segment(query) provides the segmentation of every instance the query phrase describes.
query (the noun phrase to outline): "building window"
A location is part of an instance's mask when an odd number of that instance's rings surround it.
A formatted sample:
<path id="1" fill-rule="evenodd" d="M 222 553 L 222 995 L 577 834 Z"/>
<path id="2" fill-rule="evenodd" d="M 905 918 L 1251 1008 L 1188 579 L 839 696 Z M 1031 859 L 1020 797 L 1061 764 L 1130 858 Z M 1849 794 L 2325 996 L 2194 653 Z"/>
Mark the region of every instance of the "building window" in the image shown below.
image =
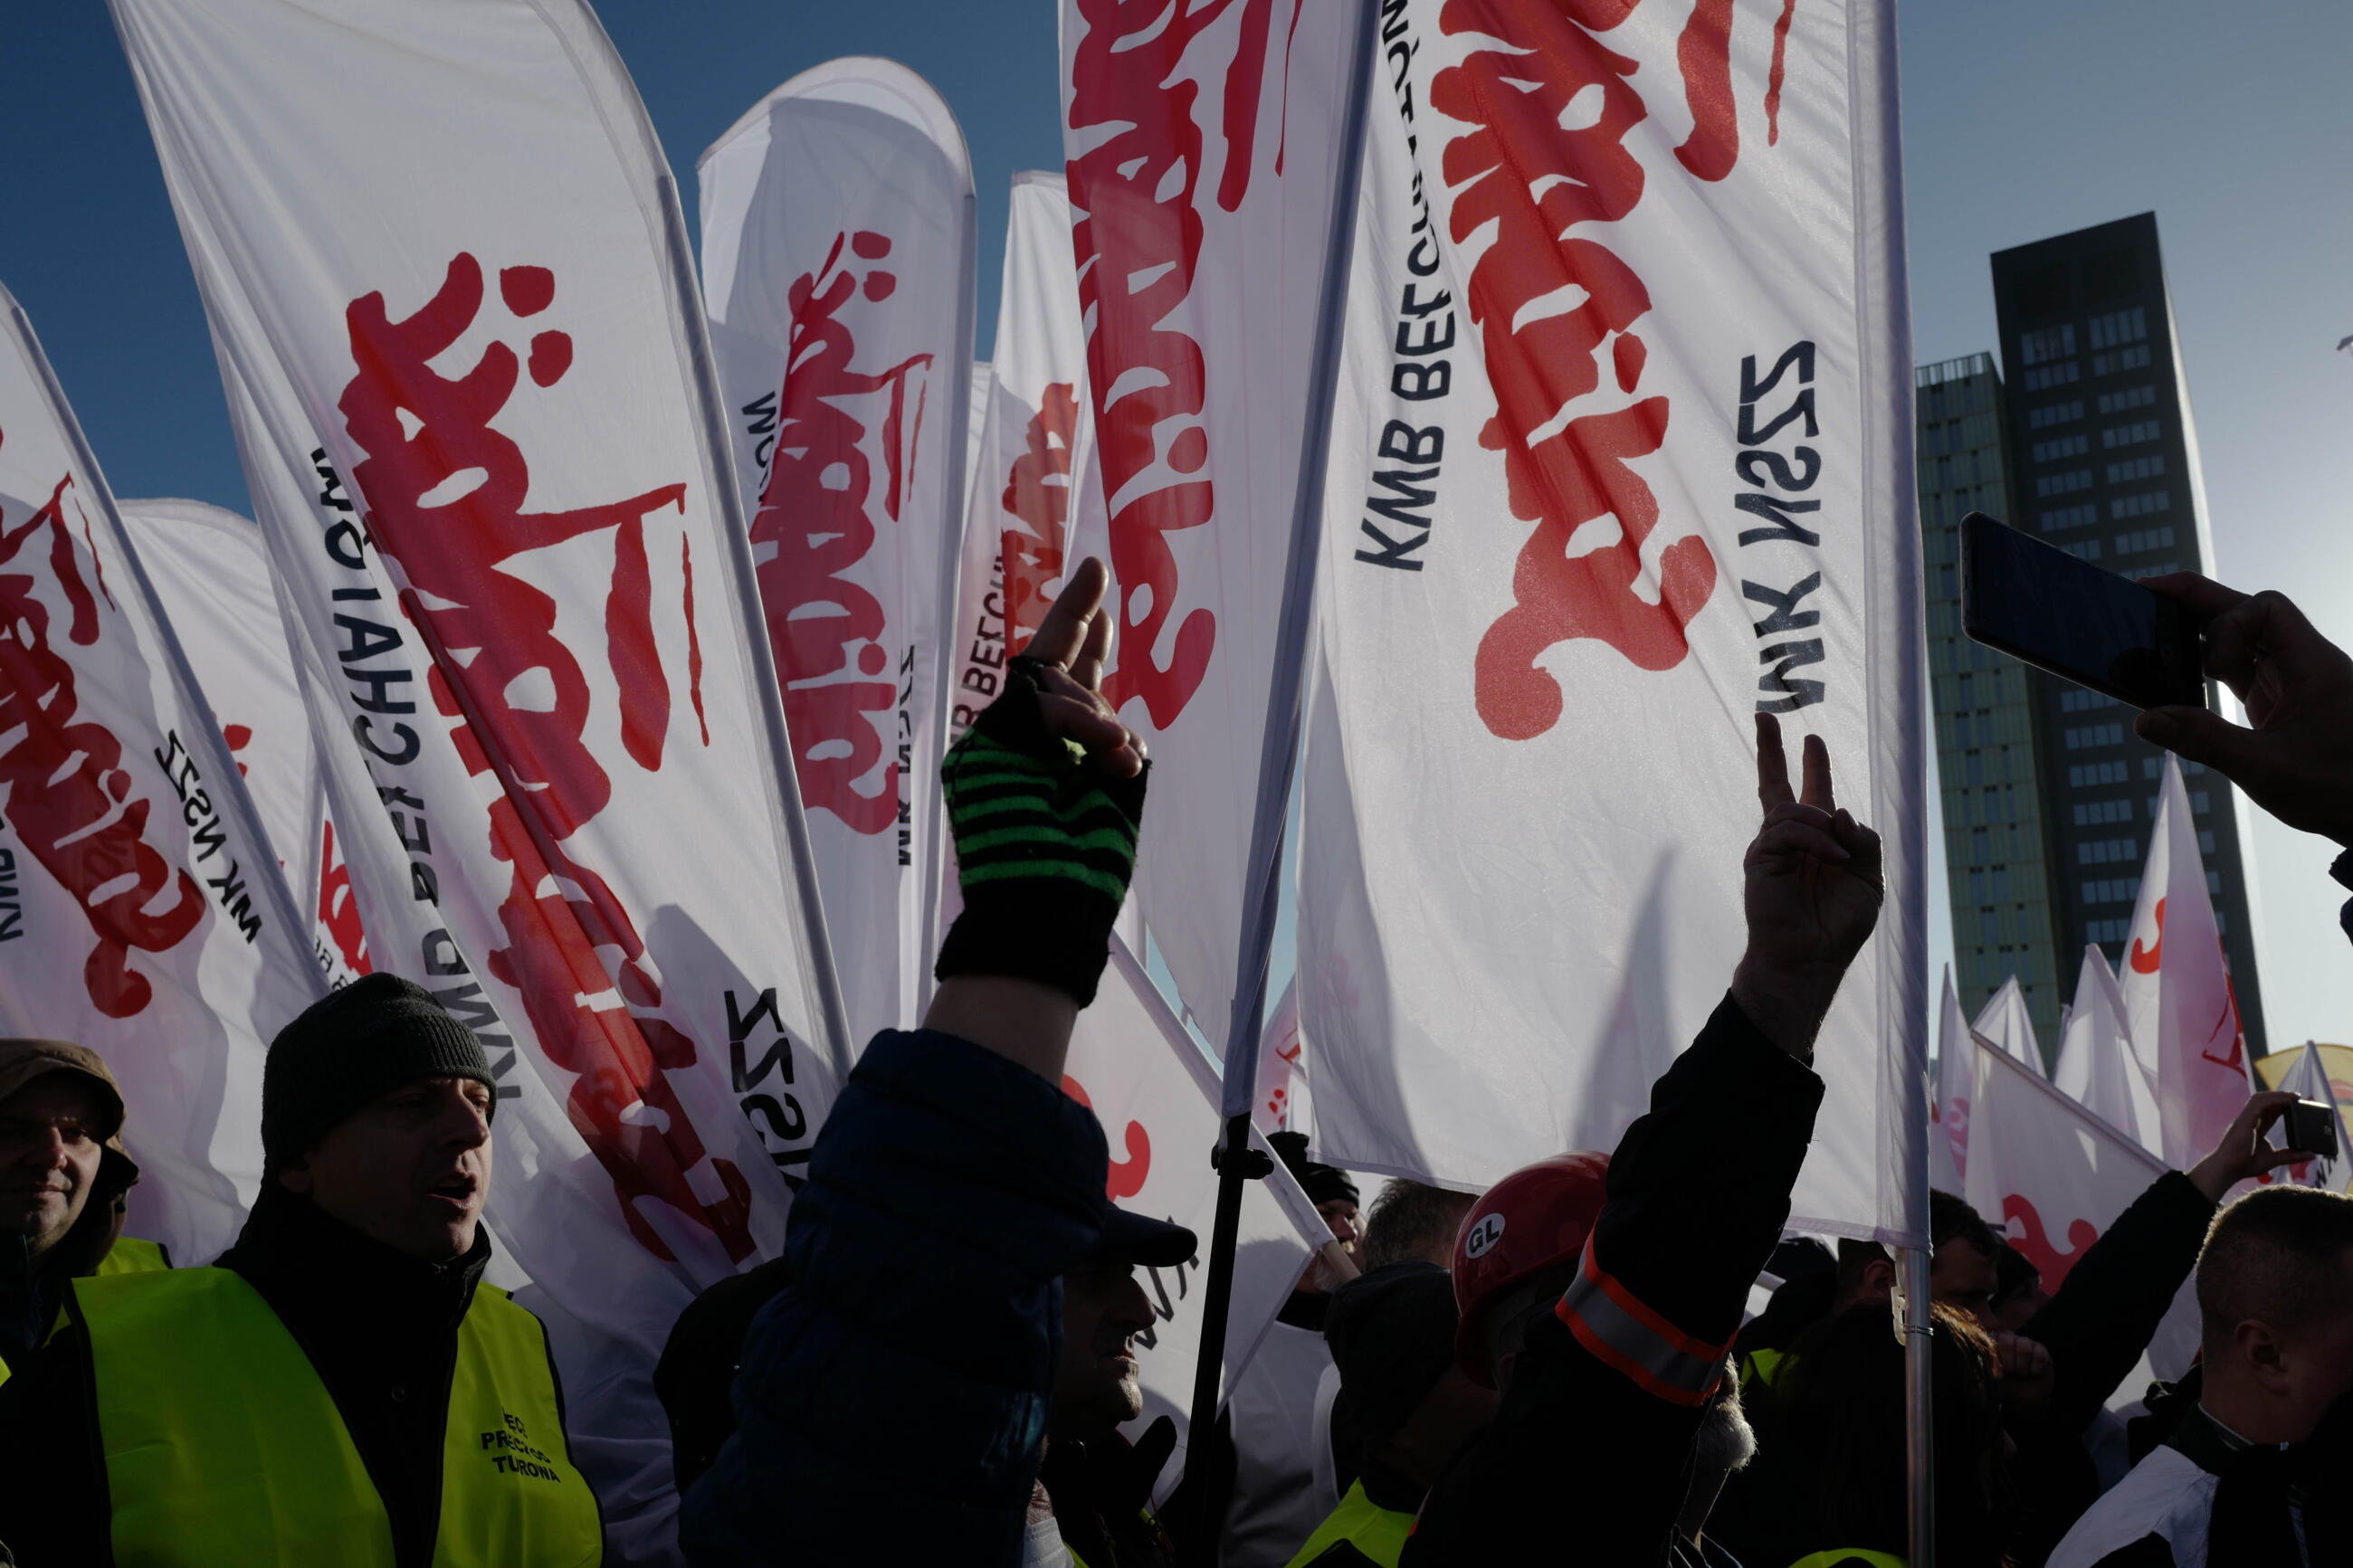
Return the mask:
<path id="1" fill-rule="evenodd" d="M 2131 579 L 2137 580 L 2156 575 L 2169 574 L 2179 572 L 2179 563 L 2169 561 L 2154 564 L 2129 567 L 2123 569 L 2120 574 Z"/>
<path id="2" fill-rule="evenodd" d="M 2155 420 L 2143 420 L 2105 429 L 2102 433 L 2103 448 L 2113 448 L 2158 439 L 2162 433 L 2161 422 Z"/>
<path id="3" fill-rule="evenodd" d="M 2077 788 L 2100 786 L 2127 782 L 2126 763 L 2120 760 L 2089 764 L 2071 765 L 2069 769 L 2070 786 Z"/>
<path id="4" fill-rule="evenodd" d="M 2086 562 L 2095 562 L 2101 559 L 2101 544 L 2097 538 L 2077 542 L 2061 542 L 2057 547 Z"/>
<path id="5" fill-rule="evenodd" d="M 2216 853 L 2215 836 L 2211 830 L 2201 830 L 2197 834 L 2201 855 L 2211 856 Z"/>
<path id="6" fill-rule="evenodd" d="M 2061 692 L 2061 707 L 2063 711 L 2080 711 L 2116 706 L 2118 700 L 2093 690 L 2071 686 Z"/>
<path id="7" fill-rule="evenodd" d="M 2205 874 L 2210 897 L 2219 897 L 2221 891 L 2221 883 L 2219 872 L 2210 871 Z"/>
<path id="8" fill-rule="evenodd" d="M 2036 492 L 2039 497 L 2049 497 L 2072 493 L 2091 488 L 2093 480 L 2090 469 L 2074 469 L 2038 477 L 2035 480 Z"/>
<path id="9" fill-rule="evenodd" d="M 2079 826 L 2094 826 L 2132 820 L 2133 811 L 2130 797 L 2076 803 L 2073 809 L 2074 825 Z"/>
<path id="10" fill-rule="evenodd" d="M 2112 484 L 2163 476 L 2167 472 L 2163 454 L 2154 454 L 2106 465 L 2107 481 Z"/>
<path id="11" fill-rule="evenodd" d="M 2020 340 L 2021 363 L 2027 366 L 2039 365 L 2073 354 L 2077 351 L 2073 323 L 2063 323 L 2056 326 L 2022 332 Z"/>
<path id="12" fill-rule="evenodd" d="M 2083 881 L 2080 885 L 2081 901 L 2086 904 L 2133 902 L 2137 897 L 2137 879 L 2117 879 Z"/>
<path id="13" fill-rule="evenodd" d="M 2113 519 L 2122 520 L 2170 510 L 2169 490 L 2160 489 L 2135 495 L 2115 498 L 2110 501 L 2110 514 Z"/>
<path id="14" fill-rule="evenodd" d="M 2136 839 L 2127 838 L 2082 841 L 2076 845 L 2078 865 L 2094 865 L 2122 862 L 2128 863 L 2137 859 Z"/>
<path id="15" fill-rule="evenodd" d="M 2155 757 L 2143 759 L 2142 776 L 2146 779 L 2158 779 L 2162 771 L 2162 759 Z M 2185 761 L 2180 764 L 2185 776 L 2193 776 L 2205 772 L 2204 764 Z"/>
<path id="16" fill-rule="evenodd" d="M 2119 553 L 2136 553 L 2161 548 L 2171 548 L 2175 542 L 2175 530 L 2169 525 L 2153 529 L 2128 532 L 2117 535 L 2115 540 L 2115 549 Z"/>
<path id="17" fill-rule="evenodd" d="M 2155 405 L 2157 394 L 2154 385 L 2143 384 L 2099 395 L 2096 400 L 2097 413 L 2106 415 Z"/>
<path id="18" fill-rule="evenodd" d="M 2095 349 L 2107 349 L 2143 340 L 2147 336 L 2144 308 L 2135 307 L 2093 318 L 2088 323 L 2091 346 Z"/>
<path id="19" fill-rule="evenodd" d="M 2031 447 L 2032 461 L 2041 462 L 2084 455 L 2089 449 L 2089 437 L 2085 433 L 2076 433 L 2072 435 L 2036 443 Z"/>
<path id="20" fill-rule="evenodd" d="M 2069 728 L 2064 731 L 2064 749 L 2078 750 L 2104 745 L 2121 744 L 2124 731 L 2120 723 L 2109 723 Z"/>
<path id="21" fill-rule="evenodd" d="M 2129 936 L 2130 923 L 2129 919 L 2111 919 L 2087 921 L 2084 929 L 2087 942 L 2095 943 L 2120 942 Z"/>
<path id="22" fill-rule="evenodd" d="M 2024 378 L 2025 391 L 2039 391 L 2076 382 L 2079 378 L 2078 362 L 2068 360 L 2055 364 L 2045 365 L 2027 370 Z"/>
<path id="23" fill-rule="evenodd" d="M 2119 373 L 2123 371 L 2147 367 L 2151 362 L 2151 352 L 2147 345 L 2142 344 L 2106 353 L 2095 354 L 2093 359 L 2093 374 L 2096 376 Z M 2073 368 L 2073 362 L 2069 362 L 2069 368 Z"/>
<path id="24" fill-rule="evenodd" d="M 2082 418 L 2084 404 L 2078 399 L 2042 405 L 2031 410 L 2028 416 L 2030 428 L 2038 429 Z"/>
<path id="25" fill-rule="evenodd" d="M 2228 935 L 2228 930 L 2227 912 L 2217 909 L 2214 912 L 2215 925 L 2219 935 Z"/>
<path id="26" fill-rule="evenodd" d="M 2098 510 L 2096 504 L 2081 504 L 2046 510 L 2040 513 L 2039 525 L 2044 532 L 2093 525 L 2097 521 Z"/>
<path id="27" fill-rule="evenodd" d="M 2210 796 L 2207 791 L 2189 791 L 2193 814 L 2207 814 L 2210 809 Z"/>

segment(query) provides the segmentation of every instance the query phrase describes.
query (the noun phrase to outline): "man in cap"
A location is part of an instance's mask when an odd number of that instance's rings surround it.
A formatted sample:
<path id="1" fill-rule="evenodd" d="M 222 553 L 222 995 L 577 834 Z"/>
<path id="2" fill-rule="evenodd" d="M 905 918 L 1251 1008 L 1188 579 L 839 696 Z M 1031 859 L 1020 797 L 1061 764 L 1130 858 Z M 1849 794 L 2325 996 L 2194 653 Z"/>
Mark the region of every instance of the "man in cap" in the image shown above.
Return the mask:
<path id="1" fill-rule="evenodd" d="M 479 1040 L 417 984 L 377 973 L 316 1002 L 273 1040 L 263 1072 L 263 1185 L 237 1242 L 211 1268 L 76 1281 L 66 1300 L 66 1321 L 0 1395 L 0 1529 L 26 1568 L 59 1563 L 362 1563 L 404 1568 L 491 1564 L 575 1568 L 602 1560 L 602 1525 L 593 1492 L 569 1458 L 556 1379 L 541 1323 L 481 1279 L 491 1244 L 479 1222 L 491 1180 L 495 1079 Z"/>
<path id="2" fill-rule="evenodd" d="M 121 1237 L 128 1192 L 140 1174 L 119 1141 L 124 1106 L 113 1079 L 98 1053 L 69 1042 L 33 1038 L 0 1038 L 0 1382 L 33 1353 L 55 1319 L 68 1279 L 85 1276 L 167 1268 L 169 1260 L 159 1244 Z"/>
<path id="3" fill-rule="evenodd" d="M 1118 1429 L 1144 1413 L 1137 1338 L 1152 1330 L 1156 1318 L 1135 1269 L 1174 1268 L 1193 1261 L 1198 1242 L 1192 1230 L 1131 1211 L 1109 1208 L 1099 1241 L 1087 1258 L 1062 1276 L 1062 1333 L 1050 1410 L 1050 1428 L 1029 1519 L 1034 1538 L 1042 1517 L 1050 1517 L 1062 1543 L 1087 1568 L 1174 1565 L 1175 1551 L 1151 1507 L 1152 1490 L 1174 1445 L 1174 1422 L 1163 1415 L 1132 1446 Z"/>
<path id="4" fill-rule="evenodd" d="M 1432 1261 L 1403 1261 L 1383 1265 L 1333 1293 L 1324 1330 L 1345 1397 L 1333 1417 L 1363 1460 L 1362 1468 L 1335 1509 L 1292 1559 L 1292 1568 L 1369 1563 L 1395 1568 L 1428 1487 L 1493 1415 L 1498 1395 L 1460 1371 L 1455 1350 L 1458 1311 L 1448 1268 Z"/>
<path id="5" fill-rule="evenodd" d="M 1463 1317 L 1457 1342 L 1462 1371 L 1503 1392 L 1495 1421 L 1428 1494 L 1405 1564 L 1515 1562 L 1539 1541 L 1582 1563 L 1704 1563 L 1704 1516 L 1743 1442 L 1702 1443 L 1704 1428 L 1737 1420 L 1729 1350 L 1751 1283 L 1778 1242 L 1824 1088 L 1812 1068 L 1813 1043 L 1847 969 L 1874 929 L 1884 892 L 1878 836 L 1836 805 L 1828 751 L 1817 736 L 1805 742 L 1801 788 L 1792 789 L 1778 720 L 1757 717 L 1761 826 L 1744 859 L 1746 942 L 1725 996 L 1694 1041 L 1654 1085 L 1650 1110 L 1625 1131 L 1614 1154 L 1560 1154 L 1507 1177 L 1474 1205 L 1458 1241 L 1453 1281 Z"/>

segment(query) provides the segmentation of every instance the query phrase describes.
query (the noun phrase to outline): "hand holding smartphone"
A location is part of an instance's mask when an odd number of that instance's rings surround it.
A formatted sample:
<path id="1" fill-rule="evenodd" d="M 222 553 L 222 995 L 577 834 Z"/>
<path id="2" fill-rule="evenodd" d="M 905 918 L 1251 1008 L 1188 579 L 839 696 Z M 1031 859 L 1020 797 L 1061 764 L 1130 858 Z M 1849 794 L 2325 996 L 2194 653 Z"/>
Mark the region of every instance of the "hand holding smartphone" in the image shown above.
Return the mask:
<path id="1" fill-rule="evenodd" d="M 1964 629 L 1971 638 L 2071 681 L 2142 709 L 2173 705 L 2205 706 L 2199 622 L 2188 606 L 1974 511 L 1962 521 L 1962 604 Z"/>

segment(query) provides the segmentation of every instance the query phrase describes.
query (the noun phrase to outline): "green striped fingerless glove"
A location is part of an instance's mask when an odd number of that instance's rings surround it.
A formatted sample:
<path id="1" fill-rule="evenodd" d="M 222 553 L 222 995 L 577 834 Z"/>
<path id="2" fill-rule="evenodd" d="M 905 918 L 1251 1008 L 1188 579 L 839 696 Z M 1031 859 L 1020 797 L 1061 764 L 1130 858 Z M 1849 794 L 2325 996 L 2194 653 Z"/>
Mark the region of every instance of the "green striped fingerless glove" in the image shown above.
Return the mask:
<path id="1" fill-rule="evenodd" d="M 1113 779 L 1084 764 L 1082 748 L 1050 734 L 1041 717 L 1034 660 L 1009 660 L 1004 689 L 943 761 L 942 778 L 965 907 L 940 947 L 934 975 L 999 975 L 1029 979 L 1066 993 L 1082 1007 L 1092 1003 L 1108 956 L 1109 936 L 1131 880 L 1146 778 Z"/>

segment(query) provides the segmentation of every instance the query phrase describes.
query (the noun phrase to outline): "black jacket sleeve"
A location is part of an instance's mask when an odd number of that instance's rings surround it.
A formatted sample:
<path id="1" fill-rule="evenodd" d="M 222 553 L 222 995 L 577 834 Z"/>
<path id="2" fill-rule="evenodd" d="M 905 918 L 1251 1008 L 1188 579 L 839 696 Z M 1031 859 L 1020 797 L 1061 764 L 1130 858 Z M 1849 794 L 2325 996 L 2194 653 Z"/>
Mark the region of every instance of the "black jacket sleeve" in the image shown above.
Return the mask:
<path id="1" fill-rule="evenodd" d="M 1762 1035 L 1727 996 L 1693 1045 L 1654 1086 L 1651 1110 L 1627 1131 L 1611 1160 L 1607 1203 L 1588 1247 L 1585 1274 L 1555 1314 L 1535 1323 L 1493 1425 L 1430 1493 L 1403 1560 L 1407 1565 L 1525 1562 L 1532 1542 L 1574 1543 L 1577 1561 L 1632 1566 L 1663 1562 L 1688 1482 L 1691 1443 L 1704 1410 L 1704 1385 L 1677 1383 L 1678 1370 L 1720 1363 L 1739 1323 L 1746 1292 L 1778 1241 L 1823 1091 L 1820 1078 Z M 1651 1335 L 1649 1345 L 1618 1337 L 1630 1322 Z"/>
<path id="2" fill-rule="evenodd" d="M 2074 1436 L 2082 1433 L 2146 1352 L 2180 1287 L 2189 1275 L 2217 1209 L 2181 1172 L 2168 1172 L 2153 1183 L 2077 1261 L 2053 1296 L 2022 1328 L 2021 1334 L 2044 1345 L 2053 1357 L 2054 1391 L 2048 1426 Z"/>
<path id="3" fill-rule="evenodd" d="M 0 1384 L 0 1538 L 21 1568 L 100 1568 L 111 1563 L 110 1507 L 98 1428 L 91 1363 L 80 1329 L 69 1323 L 58 1329 L 45 1345 Z"/>

